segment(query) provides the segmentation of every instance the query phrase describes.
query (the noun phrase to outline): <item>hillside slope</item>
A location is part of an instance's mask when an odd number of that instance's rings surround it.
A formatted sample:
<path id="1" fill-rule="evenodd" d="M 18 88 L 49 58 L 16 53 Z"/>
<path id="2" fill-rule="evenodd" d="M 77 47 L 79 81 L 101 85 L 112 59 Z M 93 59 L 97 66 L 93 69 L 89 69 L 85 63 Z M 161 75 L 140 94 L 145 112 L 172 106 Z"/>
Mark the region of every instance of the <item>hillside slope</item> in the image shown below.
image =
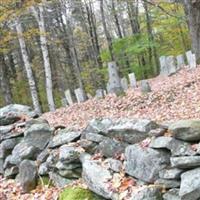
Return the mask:
<path id="1" fill-rule="evenodd" d="M 200 68 L 195 69 L 191 71 L 192 70 L 183 69 L 176 74 L 170 77 L 163 77 L 159 76 L 149 80 L 152 88 L 152 92 L 145 95 L 141 94 L 140 89 L 129 89 L 124 97 L 117 97 L 114 95 L 107 95 L 105 99 L 100 99 L 98 100 L 94 98 L 80 104 L 74 104 L 73 106 L 57 109 L 55 112 L 45 113 L 42 117 L 48 120 L 52 126 L 62 125 L 79 129 L 84 128 L 90 119 L 103 117 L 116 118 L 126 117 L 129 118 L 149 118 L 161 122 L 175 120 L 177 119 L 200 118 Z"/>

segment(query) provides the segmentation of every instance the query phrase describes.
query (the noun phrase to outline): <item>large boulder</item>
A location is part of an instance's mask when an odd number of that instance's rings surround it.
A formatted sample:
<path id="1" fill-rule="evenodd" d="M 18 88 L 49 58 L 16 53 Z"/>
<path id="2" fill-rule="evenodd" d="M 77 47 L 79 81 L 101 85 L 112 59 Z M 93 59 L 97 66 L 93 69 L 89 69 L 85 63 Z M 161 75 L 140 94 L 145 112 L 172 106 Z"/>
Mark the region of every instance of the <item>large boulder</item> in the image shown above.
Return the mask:
<path id="1" fill-rule="evenodd" d="M 181 185 L 179 194 L 181 198 L 181 200 L 198 200 L 200 197 L 200 168 L 197 168 L 186 172 L 181 175 Z"/>
<path id="2" fill-rule="evenodd" d="M 39 124 L 34 124 L 27 129 L 26 130 L 24 133 L 24 142 L 31 145 L 36 147 L 42 150 L 47 146 L 52 136 L 52 131 L 48 124 L 46 123 L 43 123 Z"/>
<path id="3" fill-rule="evenodd" d="M 191 148 L 193 147 L 189 144 L 185 142 L 178 140 L 175 139 L 171 137 L 166 137 L 162 136 L 164 137 L 158 137 L 152 140 L 151 144 L 150 142 L 150 147 L 157 149 L 162 149 L 164 148 L 170 150 L 172 154 L 172 156 L 181 156 L 190 155 L 194 155 L 197 153 Z"/>
<path id="4" fill-rule="evenodd" d="M 83 163 L 83 169 L 82 176 L 84 181 L 87 185 L 90 190 L 103 197 L 107 199 L 113 199 L 116 194 L 111 190 L 109 189 L 109 185 L 108 181 L 112 179 L 112 177 L 111 173 L 107 169 L 103 167 L 96 161 L 89 160 L 85 160 Z"/>
<path id="5" fill-rule="evenodd" d="M 106 157 L 113 157 L 122 153 L 124 153 L 125 149 L 127 145 L 127 144 L 108 138 L 104 140 L 99 144 L 98 149 L 101 153 L 103 155 Z"/>
<path id="6" fill-rule="evenodd" d="M 126 148 L 125 153 L 126 162 L 125 163 L 125 169 L 126 173 L 143 181 L 151 183 L 158 179 L 159 175 L 159 171 L 165 168 L 169 163 L 169 158 L 170 156 L 168 152 L 160 150 L 156 150 L 149 148 L 144 148 L 137 144 L 133 145 L 131 145 Z"/>
<path id="7" fill-rule="evenodd" d="M 114 125 L 110 126 L 108 129 L 108 133 L 101 133 L 107 136 L 112 138 L 116 138 L 128 143 L 134 144 L 135 143 L 141 142 L 143 140 L 148 137 L 148 133 L 152 130 L 158 128 L 158 125 L 154 122 L 150 120 L 144 119 L 122 119 L 124 120 L 119 120 L 114 123 Z"/>
<path id="8" fill-rule="evenodd" d="M 23 105 L 16 104 L 12 104 L 7 106 L 6 106 L 0 109 L 0 126 L 2 126 L 12 124 L 16 122 L 21 119 L 21 116 L 24 115 L 29 116 L 27 117 L 32 117 L 36 116 L 36 113 L 32 111 L 31 107 Z"/>
<path id="9" fill-rule="evenodd" d="M 55 148 L 71 142 L 77 141 L 80 137 L 81 133 L 79 132 L 70 131 L 66 129 L 64 129 L 57 132 L 59 133 L 55 136 L 53 138 L 49 144 L 49 148 Z"/>
<path id="10" fill-rule="evenodd" d="M 174 123 L 169 126 L 169 130 L 172 132 L 173 136 L 174 137 L 178 139 L 190 142 L 195 142 L 200 141 L 200 120 L 181 120 Z"/>
<path id="11" fill-rule="evenodd" d="M 23 160 L 25 161 L 22 161 L 19 167 L 19 173 L 18 180 L 20 184 L 21 185 L 24 192 L 29 192 L 35 188 L 37 183 L 37 169 L 36 165 L 34 161 L 27 160 Z"/>

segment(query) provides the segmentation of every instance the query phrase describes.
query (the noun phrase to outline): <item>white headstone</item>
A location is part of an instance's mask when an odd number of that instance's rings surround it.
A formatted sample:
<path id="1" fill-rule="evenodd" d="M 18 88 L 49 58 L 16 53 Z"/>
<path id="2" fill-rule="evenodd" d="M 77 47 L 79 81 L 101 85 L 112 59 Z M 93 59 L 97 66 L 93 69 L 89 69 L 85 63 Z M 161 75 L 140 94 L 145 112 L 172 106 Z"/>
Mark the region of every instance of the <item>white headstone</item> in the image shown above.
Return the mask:
<path id="1" fill-rule="evenodd" d="M 177 61 L 177 68 L 178 70 L 184 67 L 185 65 L 185 60 L 183 55 L 181 55 L 183 54 L 179 55 L 176 57 Z"/>
<path id="2" fill-rule="evenodd" d="M 125 77 L 121 79 L 121 85 L 124 91 L 126 91 L 128 88 L 128 81 Z"/>
<path id="3" fill-rule="evenodd" d="M 68 104 L 71 105 L 74 103 L 72 97 L 70 90 L 66 90 L 65 93 L 65 97 L 67 101 Z"/>
<path id="4" fill-rule="evenodd" d="M 118 72 L 117 66 L 115 62 L 111 62 L 109 63 L 108 64 L 109 81 L 109 85 L 107 86 L 108 88 L 108 92 L 117 94 L 123 91 L 122 86 L 121 88 L 121 83 Z"/>
<path id="5" fill-rule="evenodd" d="M 192 53 L 192 51 L 187 51 L 186 54 L 188 64 L 190 69 L 193 69 L 197 67 L 196 58 L 195 54 Z"/>
<path id="6" fill-rule="evenodd" d="M 135 73 L 131 73 L 128 75 L 129 77 L 130 86 L 133 88 L 137 87 L 137 83 Z"/>
<path id="7" fill-rule="evenodd" d="M 177 69 L 176 65 L 175 58 L 174 56 L 169 56 L 166 58 L 166 62 L 168 67 L 168 76 L 172 75 L 172 74 L 176 73 Z"/>
<path id="8" fill-rule="evenodd" d="M 78 89 L 74 90 L 78 104 L 79 103 L 86 101 L 86 98 L 84 92 L 81 88 L 76 88 Z"/>
<path id="9" fill-rule="evenodd" d="M 104 98 L 104 90 L 102 89 L 97 89 L 96 92 L 96 96 L 94 97 L 99 98 Z"/>
<path id="10" fill-rule="evenodd" d="M 168 69 L 167 63 L 166 56 L 162 56 L 159 58 L 160 64 L 160 75 L 168 76 L 168 72 L 169 74 Z"/>

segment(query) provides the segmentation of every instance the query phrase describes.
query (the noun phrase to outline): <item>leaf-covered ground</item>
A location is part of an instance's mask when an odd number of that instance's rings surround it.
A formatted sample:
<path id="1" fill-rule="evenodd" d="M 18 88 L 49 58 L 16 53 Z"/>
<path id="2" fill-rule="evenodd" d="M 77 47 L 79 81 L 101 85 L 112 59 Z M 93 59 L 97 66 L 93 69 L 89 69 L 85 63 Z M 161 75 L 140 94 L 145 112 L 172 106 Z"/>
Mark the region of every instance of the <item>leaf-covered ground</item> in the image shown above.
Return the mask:
<path id="1" fill-rule="evenodd" d="M 75 104 L 72 106 L 58 109 L 54 112 L 44 114 L 43 118 L 47 119 L 52 126 L 62 125 L 79 129 L 84 128 L 91 119 L 100 117 L 119 118 L 123 117 L 134 118 L 149 118 L 160 122 L 167 121 L 172 121 L 177 119 L 196 118 L 200 118 L 200 68 L 190 71 L 186 69 L 182 70 L 178 73 L 170 77 L 163 77 L 159 76 L 150 80 L 149 81 L 152 88 L 152 92 L 145 95 L 141 94 L 139 87 L 136 89 L 129 89 L 124 97 L 117 97 L 114 95 L 107 95 L 105 99 L 91 99 L 81 104 Z"/>

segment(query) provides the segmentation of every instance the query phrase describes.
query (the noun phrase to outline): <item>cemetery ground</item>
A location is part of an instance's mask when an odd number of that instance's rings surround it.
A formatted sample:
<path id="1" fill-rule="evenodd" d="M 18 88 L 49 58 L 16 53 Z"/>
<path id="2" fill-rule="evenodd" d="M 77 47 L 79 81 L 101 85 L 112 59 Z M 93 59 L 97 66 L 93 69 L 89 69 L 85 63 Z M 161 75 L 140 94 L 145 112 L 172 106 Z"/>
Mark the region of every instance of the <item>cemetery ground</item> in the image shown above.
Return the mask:
<path id="1" fill-rule="evenodd" d="M 148 80 L 151 86 L 152 92 L 144 94 L 140 92 L 140 82 L 137 83 L 137 88 L 127 90 L 126 94 L 122 96 L 108 95 L 103 99 L 89 99 L 88 101 L 59 109 L 54 112 L 45 113 L 42 117 L 48 121 L 52 127 L 60 126 L 71 127 L 75 129 L 81 129 L 85 128 L 89 121 L 95 118 L 111 118 L 115 119 L 122 118 L 144 118 L 154 120 L 157 122 L 162 123 L 182 119 L 187 119 L 200 118 L 200 68 L 198 67 L 192 70 L 184 69 L 169 77 L 159 76 L 150 80 Z M 56 187 L 52 187 L 43 183 L 30 193 L 24 194 L 19 185 L 12 180 L 6 180 L 0 176 L 0 199 L 3 200 L 14 200 L 39 199 L 52 200 L 58 198 L 60 190 Z M 80 180 L 72 184 L 77 186 L 86 187 Z M 5 193 L 9 195 L 4 196 Z"/>

